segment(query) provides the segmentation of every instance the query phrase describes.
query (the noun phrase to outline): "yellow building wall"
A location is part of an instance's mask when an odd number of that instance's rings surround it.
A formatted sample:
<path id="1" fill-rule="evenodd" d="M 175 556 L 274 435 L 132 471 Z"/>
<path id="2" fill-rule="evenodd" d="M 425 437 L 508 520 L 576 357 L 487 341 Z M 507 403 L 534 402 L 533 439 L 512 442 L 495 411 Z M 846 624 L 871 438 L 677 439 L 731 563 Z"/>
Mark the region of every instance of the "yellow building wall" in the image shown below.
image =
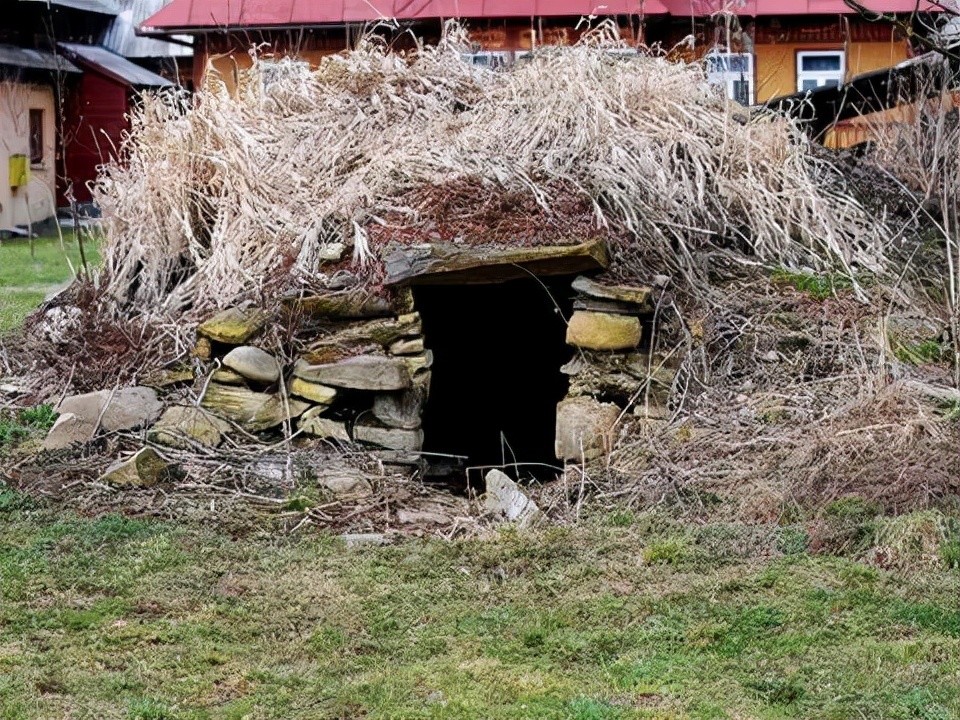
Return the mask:
<path id="1" fill-rule="evenodd" d="M 0 229 L 44 221 L 55 214 L 56 142 L 55 105 L 53 88 L 8 81 L 0 83 Z M 43 163 L 31 166 L 29 183 L 24 187 L 14 189 L 10 188 L 9 155 L 24 154 L 29 157 L 29 113 L 30 109 L 42 109 L 44 113 L 44 156 Z"/>
<path id="2" fill-rule="evenodd" d="M 909 58 L 909 48 L 906 41 L 891 41 L 889 42 L 853 42 L 845 44 L 772 44 L 756 45 L 755 50 L 756 84 L 756 102 L 763 102 L 775 97 L 791 94 L 797 91 L 797 53 L 803 51 L 846 50 L 846 79 L 864 73 L 896 65 Z"/>

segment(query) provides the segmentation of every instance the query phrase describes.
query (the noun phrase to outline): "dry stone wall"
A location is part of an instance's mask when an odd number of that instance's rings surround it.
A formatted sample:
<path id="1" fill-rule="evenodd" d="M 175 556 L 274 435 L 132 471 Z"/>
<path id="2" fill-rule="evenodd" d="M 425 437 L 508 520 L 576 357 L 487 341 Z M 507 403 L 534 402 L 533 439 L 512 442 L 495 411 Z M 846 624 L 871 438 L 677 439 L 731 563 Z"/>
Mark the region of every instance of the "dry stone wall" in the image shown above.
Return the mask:
<path id="1" fill-rule="evenodd" d="M 256 344 L 265 323 L 260 310 L 228 309 L 199 326 L 196 353 L 214 366 L 199 405 L 213 416 L 226 420 L 253 434 L 287 426 L 303 434 L 341 442 L 356 441 L 395 451 L 416 452 L 422 448 L 421 416 L 429 392 L 432 355 L 425 346 L 418 312 L 393 313 L 393 306 L 379 298 L 358 300 L 334 296 L 297 299 L 293 310 L 309 326 L 316 326 L 316 336 L 288 367 L 282 367 L 276 356 Z M 410 305 L 407 297 L 400 305 Z"/>
<path id="2" fill-rule="evenodd" d="M 619 425 L 628 412 L 646 419 L 659 418 L 666 414 L 670 391 L 673 381 L 673 370 L 648 349 L 642 350 L 644 328 L 652 324 L 651 290 L 645 287 L 605 284 L 581 275 L 574 280 L 571 287 L 576 294 L 573 313 L 568 323 L 566 341 L 578 350 L 574 358 L 560 369 L 569 377 L 568 395 L 558 404 L 555 443 L 556 458 L 571 462 L 585 462 L 599 457 L 611 449 Z"/>
<path id="3" fill-rule="evenodd" d="M 49 450 L 91 440 L 98 432 L 143 428 L 152 444 L 182 449 L 218 447 L 228 435 L 233 443 L 255 442 L 261 433 L 316 438 L 339 444 L 358 443 L 392 463 L 419 464 L 424 442 L 423 415 L 429 399 L 433 359 L 410 288 L 396 282 L 387 296 L 344 291 L 288 299 L 281 308 L 228 308 L 197 326 L 194 367 L 168 370 L 155 389 L 140 387 L 67 398 L 60 406 L 61 418 L 45 442 Z M 572 359 L 558 370 L 569 378 L 567 395 L 556 406 L 555 457 L 566 462 L 583 463 L 608 453 L 625 418 L 657 419 L 666 414 L 674 370 L 651 350 L 644 331 L 652 325 L 651 289 L 610 283 L 602 275 L 607 253 L 601 244 L 587 243 L 569 247 L 528 249 L 492 259 L 488 252 L 421 250 L 413 258 L 387 266 L 404 268 L 403 281 L 415 282 L 418 266 L 430 282 L 495 282 L 515 278 L 518 269 L 570 275 L 573 311 L 567 322 L 566 343 L 575 349 Z M 147 452 L 111 469 L 109 475 L 118 484 L 156 481 L 161 474 L 155 456 Z M 191 383 L 191 392 L 167 391 Z M 286 331 L 288 343 L 277 341 Z M 589 277 L 578 272 L 602 272 Z M 544 367 L 545 374 L 559 369 Z"/>
<path id="4" fill-rule="evenodd" d="M 314 297 L 297 300 L 298 311 L 307 313 L 318 334 L 288 367 L 282 367 L 275 357 L 255 344 L 265 319 L 260 311 L 229 309 L 199 326 L 197 351 L 214 365 L 200 405 L 216 418 L 228 420 L 251 432 L 262 432 L 286 425 L 307 435 L 343 442 L 353 441 L 388 450 L 415 453 L 423 448 L 422 416 L 429 397 L 432 357 L 411 297 L 405 295 L 397 308 L 377 298 L 349 302 L 339 297 Z M 574 358 L 559 370 L 569 377 L 569 394 L 558 404 L 555 448 L 557 458 L 575 463 L 593 459 L 610 450 L 618 424 L 629 411 L 654 419 L 665 414 L 673 372 L 642 346 L 644 328 L 649 326 L 652 314 L 649 288 L 608 284 L 580 275 L 571 282 L 571 292 L 575 294 L 574 311 L 567 324 L 566 342 L 577 350 Z M 215 438 L 216 422 L 191 415 L 187 421 L 199 423 L 192 434 Z"/>

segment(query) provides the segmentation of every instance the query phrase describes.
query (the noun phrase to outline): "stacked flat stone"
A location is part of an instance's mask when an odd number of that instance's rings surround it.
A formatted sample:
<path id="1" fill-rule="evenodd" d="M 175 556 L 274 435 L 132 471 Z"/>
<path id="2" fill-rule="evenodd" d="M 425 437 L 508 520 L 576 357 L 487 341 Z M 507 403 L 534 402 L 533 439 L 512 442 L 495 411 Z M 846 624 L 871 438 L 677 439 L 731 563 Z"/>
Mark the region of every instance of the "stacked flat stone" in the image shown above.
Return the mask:
<path id="1" fill-rule="evenodd" d="M 198 339 L 194 355 L 213 364 L 197 412 L 186 412 L 182 407 L 166 414 L 151 435 L 158 442 L 174 445 L 195 442 L 216 446 L 227 431 L 222 424 L 225 420 L 253 433 L 275 430 L 289 422 L 302 434 L 343 442 L 357 441 L 389 450 L 418 452 L 423 445 L 421 418 L 429 390 L 432 355 L 425 347 L 419 313 L 412 312 L 412 295 L 400 293 L 400 300 L 393 304 L 378 296 L 360 297 L 336 294 L 293 299 L 285 309 L 316 333 L 315 339 L 287 368 L 272 354 L 256 344 L 269 318 L 261 311 L 230 307 L 198 326 Z M 350 426 L 335 413 L 346 395 L 357 420 Z"/>
<path id="2" fill-rule="evenodd" d="M 641 404 L 644 418 L 659 418 L 666 414 L 666 403 L 673 380 L 673 371 L 657 356 L 640 350 L 644 323 L 652 320 L 651 289 L 647 287 L 605 284 L 580 275 L 571 285 L 576 294 L 573 314 L 568 322 L 566 342 L 581 351 L 560 370 L 570 377 L 568 396 L 558 404 L 555 447 L 558 459 L 577 462 L 592 459 L 609 450 L 615 440 L 612 436 L 629 402 L 636 408 Z"/>

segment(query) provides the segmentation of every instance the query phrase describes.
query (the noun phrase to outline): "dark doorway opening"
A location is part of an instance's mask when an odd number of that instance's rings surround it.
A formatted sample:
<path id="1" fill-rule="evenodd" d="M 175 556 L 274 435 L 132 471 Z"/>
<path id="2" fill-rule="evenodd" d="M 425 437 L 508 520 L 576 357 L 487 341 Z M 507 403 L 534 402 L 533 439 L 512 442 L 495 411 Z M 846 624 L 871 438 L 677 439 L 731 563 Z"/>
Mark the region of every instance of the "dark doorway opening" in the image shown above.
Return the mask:
<path id="1" fill-rule="evenodd" d="M 434 353 L 430 394 L 423 417 L 425 452 L 463 456 L 459 464 L 461 479 L 463 468 L 519 464 L 513 476 L 547 479 L 556 475 L 554 449 L 556 406 L 567 391 L 568 381 L 559 368 L 572 357 L 572 349 L 565 344 L 565 320 L 572 311 L 570 278 L 529 278 L 497 284 L 421 286 L 414 288 L 415 304 L 421 315 L 427 347 Z M 428 455 L 434 467 L 453 469 L 451 462 Z M 467 480 L 474 486 L 481 473 L 471 473 Z"/>

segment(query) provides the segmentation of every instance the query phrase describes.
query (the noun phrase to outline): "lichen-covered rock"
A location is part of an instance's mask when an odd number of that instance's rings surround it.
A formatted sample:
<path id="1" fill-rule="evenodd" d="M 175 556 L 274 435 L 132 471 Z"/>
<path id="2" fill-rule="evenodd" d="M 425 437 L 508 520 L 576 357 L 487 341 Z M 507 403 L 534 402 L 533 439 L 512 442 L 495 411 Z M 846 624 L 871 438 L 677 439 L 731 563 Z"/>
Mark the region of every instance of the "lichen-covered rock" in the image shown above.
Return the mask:
<path id="1" fill-rule="evenodd" d="M 293 313 L 319 320 L 362 319 L 393 316 L 393 309 L 390 302 L 385 298 L 365 292 L 339 292 L 326 295 L 311 296 L 287 301 L 288 306 Z"/>
<path id="2" fill-rule="evenodd" d="M 419 313 L 410 313 L 394 318 L 378 319 L 348 324 L 314 341 L 302 357 L 311 363 L 318 364 L 326 361 L 332 349 L 338 350 L 364 348 L 376 346 L 386 349 L 399 340 L 420 335 L 422 328 Z"/>
<path id="3" fill-rule="evenodd" d="M 395 355 L 414 355 L 424 352 L 424 341 L 423 337 L 417 337 L 415 338 L 408 338 L 399 340 L 390 345 L 389 350 L 390 354 Z"/>
<path id="4" fill-rule="evenodd" d="M 371 483 L 360 470 L 351 468 L 334 468 L 322 471 L 317 479 L 317 484 L 338 496 L 351 496 L 355 497 L 369 495 L 372 491 Z"/>
<path id="5" fill-rule="evenodd" d="M 150 430 L 148 437 L 152 442 L 178 448 L 187 449 L 196 444 L 208 447 L 216 447 L 221 443 L 224 433 L 228 432 L 231 426 L 226 422 L 201 408 L 193 406 L 173 406 L 168 408 Z"/>
<path id="6" fill-rule="evenodd" d="M 309 381 L 299 377 L 293 377 L 288 386 L 288 390 L 290 394 L 322 405 L 330 405 L 335 399 L 337 395 L 337 389 L 318 383 Z"/>
<path id="7" fill-rule="evenodd" d="M 319 247 L 317 255 L 318 259 L 322 261 L 335 262 L 341 260 L 347 248 L 346 244 L 341 242 L 328 242 L 323 244 Z"/>
<path id="8" fill-rule="evenodd" d="M 194 379 L 194 372 L 192 368 L 186 367 L 180 368 L 159 370 L 150 374 L 142 381 L 144 385 L 156 389 L 163 389 L 192 382 Z"/>
<path id="9" fill-rule="evenodd" d="M 538 507 L 519 487 L 515 482 L 504 473 L 492 468 L 485 477 L 484 509 L 494 516 L 515 524 L 520 528 L 526 528 L 535 524 L 542 519 L 542 515 Z"/>
<path id="10" fill-rule="evenodd" d="M 306 434 L 324 439 L 336 440 L 347 443 L 352 442 L 344 422 L 323 417 L 319 414 L 326 408 L 316 407 L 308 410 L 301 418 L 298 423 L 298 429 Z"/>
<path id="11" fill-rule="evenodd" d="M 610 264 L 605 240 L 593 239 L 578 245 L 517 247 L 509 246 L 497 248 L 483 247 L 472 247 L 468 244 L 434 242 L 429 244 L 398 248 L 385 257 L 386 285 L 407 284 L 414 280 L 448 284 L 467 282 L 500 282 L 529 276 L 566 275 L 605 268 Z"/>
<path id="12" fill-rule="evenodd" d="M 608 397 L 624 404 L 649 401 L 658 405 L 666 405 L 669 401 L 671 389 L 676 373 L 672 364 L 666 364 L 662 356 L 633 352 L 593 352 L 587 351 L 579 354 L 561 368 L 561 372 L 570 376 L 569 395 L 596 395 Z"/>
<path id="13" fill-rule="evenodd" d="M 285 398 L 280 395 L 257 392 L 247 388 L 210 383 L 201 401 L 203 407 L 220 416 L 234 421 L 250 432 L 260 432 L 282 425 L 285 420 L 297 418 L 309 408 L 309 404 L 292 398 Z"/>
<path id="14" fill-rule="evenodd" d="M 261 310 L 252 309 L 227 308 L 197 327 L 197 333 L 202 336 L 221 343 L 233 345 L 243 345 L 263 329 L 268 319 L 268 314 Z"/>
<path id="15" fill-rule="evenodd" d="M 116 462 L 107 469 L 101 477 L 100 481 L 111 485 L 127 487 L 150 487 L 170 478 L 173 474 L 173 466 L 152 448 L 147 447 L 140 450 L 127 460 Z"/>
<path id="16" fill-rule="evenodd" d="M 590 311 L 575 311 L 570 319 L 567 327 L 566 342 L 571 345 L 586 349 L 599 350 L 623 350 L 637 347 L 641 338 L 641 324 L 637 317 Z"/>
<path id="17" fill-rule="evenodd" d="M 212 373 L 210 377 L 212 382 L 228 385 L 245 385 L 246 381 L 244 377 L 235 371 L 225 368 L 219 368 Z"/>
<path id="18" fill-rule="evenodd" d="M 307 381 L 340 388 L 380 391 L 405 389 L 411 385 L 411 375 L 405 362 L 398 358 L 368 355 L 348 358 L 335 363 L 314 365 L 302 360 L 297 362 L 294 369 L 294 376 Z"/>
<path id="19" fill-rule="evenodd" d="M 354 440 L 373 444 L 393 450 L 410 451 L 416 451 L 422 449 L 423 441 L 423 433 L 421 429 L 410 430 L 386 427 L 369 421 L 362 421 L 353 427 Z"/>
<path id="20" fill-rule="evenodd" d="M 586 296 L 602 300 L 607 300 L 641 306 L 648 304 L 650 297 L 651 289 L 647 287 L 618 285 L 603 285 L 585 276 L 578 276 L 572 284 L 572 289 Z"/>
<path id="21" fill-rule="evenodd" d="M 413 377 L 432 367 L 434 357 L 431 349 L 415 355 L 398 356 L 407 366 L 410 376 Z"/>
<path id="22" fill-rule="evenodd" d="M 619 407 L 611 403 L 603 403 L 589 397 L 576 397 L 562 400 L 557 407 L 555 442 L 555 453 L 558 459 L 574 461 L 599 457 L 609 448 L 612 442 L 612 432 L 621 412 Z"/>
<path id="23" fill-rule="evenodd" d="M 279 364 L 274 356 L 257 347 L 245 345 L 234 348 L 224 356 L 222 362 L 225 367 L 252 381 L 263 383 L 272 383 L 279 380 L 281 369 Z"/>
<path id="24" fill-rule="evenodd" d="M 212 344 L 209 338 L 203 337 L 202 336 L 197 338 L 197 340 L 192 351 L 193 356 L 203 361 L 209 361 L 212 357 L 213 353 Z"/>
<path id="25" fill-rule="evenodd" d="M 403 391 L 392 393 L 382 393 L 375 396 L 372 411 L 374 416 L 384 424 L 390 427 L 412 430 L 420 427 L 422 423 L 422 414 L 427 398 L 428 388 L 416 379 L 412 387 Z"/>

